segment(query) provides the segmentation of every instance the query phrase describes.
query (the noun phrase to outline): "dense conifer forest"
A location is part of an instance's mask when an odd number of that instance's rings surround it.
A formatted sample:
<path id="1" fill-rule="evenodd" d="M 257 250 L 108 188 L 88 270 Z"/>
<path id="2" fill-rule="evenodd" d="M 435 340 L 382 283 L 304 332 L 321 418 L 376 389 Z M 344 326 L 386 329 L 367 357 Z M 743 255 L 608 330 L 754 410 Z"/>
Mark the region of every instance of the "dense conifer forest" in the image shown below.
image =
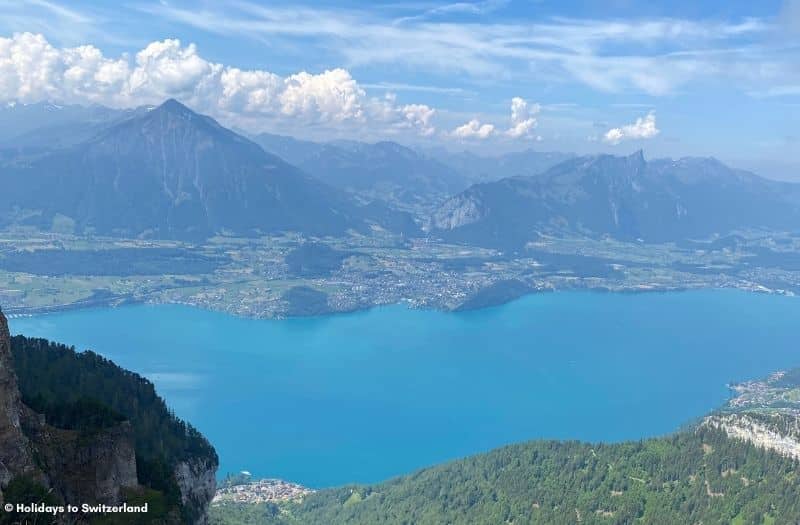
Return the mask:
<path id="1" fill-rule="evenodd" d="M 723 432 L 706 427 L 665 437 L 618 444 L 587 444 L 575 442 L 536 441 L 512 446 L 424 470 L 380 484 L 345 487 L 319 491 L 301 503 L 239 507 L 234 505 L 212 508 L 212 523 L 219 525 L 260 524 L 281 525 L 310 524 L 573 524 L 682 524 L 686 523 L 785 524 L 800 522 L 800 467 L 795 461 L 727 437 Z"/>

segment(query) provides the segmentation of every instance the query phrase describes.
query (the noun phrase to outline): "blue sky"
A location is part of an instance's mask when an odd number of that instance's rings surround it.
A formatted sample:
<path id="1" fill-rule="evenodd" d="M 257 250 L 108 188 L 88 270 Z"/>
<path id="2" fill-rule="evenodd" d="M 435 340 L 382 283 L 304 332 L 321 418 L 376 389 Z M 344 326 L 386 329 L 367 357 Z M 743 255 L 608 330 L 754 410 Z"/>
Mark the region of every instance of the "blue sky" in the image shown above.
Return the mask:
<path id="1" fill-rule="evenodd" d="M 333 2 L 193 2 L 140 0 L 112 7 L 108 2 L 37 0 L 0 2 L 0 101 L 46 100 L 126 106 L 155 103 L 171 95 L 239 130 L 280 132 L 310 139 L 349 138 L 397 141 L 490 151 L 532 148 L 586 153 L 602 151 L 626 153 L 642 147 L 648 156 L 710 155 L 773 177 L 800 179 L 800 1 L 635 2 L 623 0 L 600 2 L 534 0 Z"/>

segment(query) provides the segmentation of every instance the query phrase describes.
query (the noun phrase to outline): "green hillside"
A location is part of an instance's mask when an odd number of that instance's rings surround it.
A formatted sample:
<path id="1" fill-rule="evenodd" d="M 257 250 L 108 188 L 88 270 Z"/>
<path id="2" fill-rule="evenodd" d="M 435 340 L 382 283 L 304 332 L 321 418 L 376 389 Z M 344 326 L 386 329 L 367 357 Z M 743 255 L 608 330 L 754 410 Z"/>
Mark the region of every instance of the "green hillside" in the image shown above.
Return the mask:
<path id="1" fill-rule="evenodd" d="M 573 442 L 537 441 L 511 446 L 425 470 L 376 485 L 347 487 L 320 491 L 300 503 L 287 503 L 280 506 L 226 506 L 211 508 L 212 523 L 219 525 L 253 523 L 289 525 L 300 524 L 534 524 L 623 524 L 632 523 L 655 524 L 726 523 L 741 524 L 800 523 L 800 466 L 794 461 L 727 437 L 720 431 L 702 426 L 696 431 L 682 432 L 669 437 L 619 444 L 588 444 Z"/>

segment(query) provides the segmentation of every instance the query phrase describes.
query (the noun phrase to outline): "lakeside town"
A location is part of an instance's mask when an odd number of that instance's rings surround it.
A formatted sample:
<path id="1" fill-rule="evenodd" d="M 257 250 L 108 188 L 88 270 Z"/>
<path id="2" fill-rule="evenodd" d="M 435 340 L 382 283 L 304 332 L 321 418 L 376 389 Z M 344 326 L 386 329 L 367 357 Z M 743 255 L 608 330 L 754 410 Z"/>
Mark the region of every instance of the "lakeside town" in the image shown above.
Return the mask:
<path id="1" fill-rule="evenodd" d="M 433 239 L 406 239 L 388 235 L 354 236 L 343 238 L 306 239 L 296 236 L 254 238 L 216 237 L 199 245 L 185 242 L 74 236 L 66 234 L 0 231 L 0 299 L 11 316 L 42 313 L 78 308 L 139 303 L 182 304 L 256 318 L 277 318 L 353 311 L 382 305 L 405 304 L 410 307 L 453 310 L 498 305 L 528 293 L 557 290 L 587 290 L 633 292 L 723 288 L 792 295 L 800 291 L 799 238 L 788 234 L 750 232 L 713 241 L 657 245 L 582 237 L 547 238 L 513 254 L 498 250 L 441 243 Z"/>
<path id="2" fill-rule="evenodd" d="M 277 479 L 263 479 L 253 480 L 250 472 L 244 471 L 238 475 L 225 480 L 217 490 L 211 504 L 216 505 L 232 503 L 253 505 L 267 503 L 274 503 L 290 501 L 298 501 L 315 491 L 299 484 Z"/>
<path id="3" fill-rule="evenodd" d="M 782 413 L 791 414 L 800 417 L 800 368 L 787 371 L 778 371 L 764 379 L 754 380 L 728 385 L 734 395 L 728 402 L 723 411 L 737 412 L 746 410 L 755 412 L 764 411 L 771 413 Z"/>

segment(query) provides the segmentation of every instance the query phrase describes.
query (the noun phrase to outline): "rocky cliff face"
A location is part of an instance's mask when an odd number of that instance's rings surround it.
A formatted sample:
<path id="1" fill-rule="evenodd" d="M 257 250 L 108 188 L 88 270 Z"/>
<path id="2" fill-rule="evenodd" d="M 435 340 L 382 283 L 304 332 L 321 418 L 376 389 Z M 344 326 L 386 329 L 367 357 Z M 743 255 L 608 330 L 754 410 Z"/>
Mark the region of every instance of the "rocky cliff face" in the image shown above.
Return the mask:
<path id="1" fill-rule="evenodd" d="M 34 465 L 32 445 L 23 432 L 21 422 L 24 406 L 22 402 L 12 364 L 10 345 L 10 336 L 6 318 L 0 310 L 0 500 L 2 500 L 2 490 L 13 477 L 20 475 L 29 475 L 39 479 L 42 475 L 41 471 Z"/>
<path id="2" fill-rule="evenodd" d="M 703 421 L 703 425 L 722 430 L 731 438 L 749 442 L 759 448 L 774 451 L 780 454 L 800 461 L 800 440 L 795 433 L 778 428 L 754 417 L 746 414 L 722 414 L 706 417 Z M 791 417 L 792 424 L 796 429 L 800 424 L 800 420 Z M 780 416 L 775 414 L 771 417 L 777 421 Z"/>
<path id="3" fill-rule="evenodd" d="M 42 417 L 28 410 L 23 417 L 23 427 L 30 440 L 38 461 L 46 475 L 50 485 L 66 502 L 95 502 L 111 505 L 123 503 L 126 489 L 135 489 L 138 485 L 133 430 L 127 421 L 113 427 L 99 431 L 88 439 L 76 431 L 60 429 L 45 424 Z"/>
<path id="4" fill-rule="evenodd" d="M 477 222 L 482 219 L 486 212 L 481 207 L 481 203 L 475 198 L 468 194 L 464 193 L 452 197 L 446 201 L 439 209 L 435 211 L 432 217 L 432 226 L 437 229 L 442 230 L 451 230 Z"/>
<path id="5" fill-rule="evenodd" d="M 178 463 L 173 472 L 181 493 L 182 502 L 185 508 L 189 509 L 190 516 L 196 524 L 203 525 L 207 524 L 207 509 L 216 492 L 216 464 L 206 460 L 191 460 Z"/>

